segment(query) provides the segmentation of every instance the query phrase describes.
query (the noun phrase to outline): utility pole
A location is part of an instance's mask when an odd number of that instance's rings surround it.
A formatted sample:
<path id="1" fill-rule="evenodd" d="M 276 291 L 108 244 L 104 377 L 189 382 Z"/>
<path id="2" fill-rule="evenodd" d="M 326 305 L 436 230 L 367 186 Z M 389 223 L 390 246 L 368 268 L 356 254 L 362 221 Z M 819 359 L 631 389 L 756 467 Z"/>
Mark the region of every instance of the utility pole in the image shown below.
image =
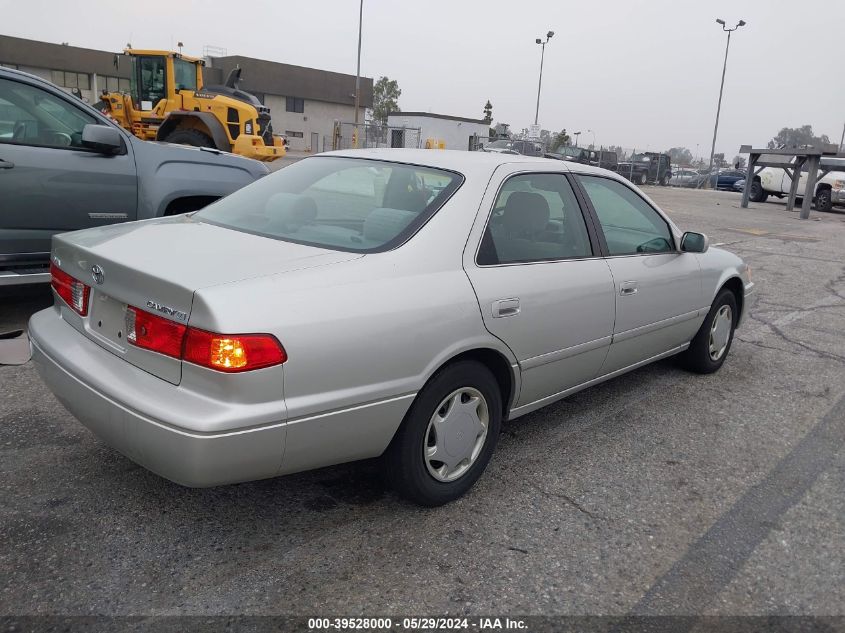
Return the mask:
<path id="1" fill-rule="evenodd" d="M 712 179 L 712 174 L 716 140 L 717 136 L 720 113 L 722 99 L 730 44 L 731 33 L 740 27 L 746 25 L 745 20 L 740 20 L 733 29 L 727 29 L 725 25 L 725 21 L 717 18 L 716 22 L 722 26 L 723 31 L 727 32 L 727 41 L 720 88 L 713 139 L 711 147 L 710 162 L 708 172 L 708 185 Z"/>

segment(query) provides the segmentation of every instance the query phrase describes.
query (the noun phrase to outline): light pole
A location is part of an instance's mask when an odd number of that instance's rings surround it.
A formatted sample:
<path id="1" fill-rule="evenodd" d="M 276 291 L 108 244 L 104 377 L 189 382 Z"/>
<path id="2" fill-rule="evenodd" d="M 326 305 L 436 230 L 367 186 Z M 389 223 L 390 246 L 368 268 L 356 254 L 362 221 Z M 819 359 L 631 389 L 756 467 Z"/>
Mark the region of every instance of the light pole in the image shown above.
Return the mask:
<path id="1" fill-rule="evenodd" d="M 573 136 L 575 136 L 575 147 L 578 147 L 578 143 L 579 137 L 582 132 L 578 131 L 580 132 L 575 132 L 574 131 Z"/>
<path id="2" fill-rule="evenodd" d="M 359 28 L 358 39 L 357 62 L 357 67 L 355 85 L 355 105 L 354 120 L 356 131 L 356 133 L 359 121 L 360 95 L 360 67 L 361 53 L 362 31 L 363 0 L 360 0 L 359 11 Z"/>
<path id="3" fill-rule="evenodd" d="M 592 134 L 593 143 L 592 145 L 592 149 L 595 149 L 596 141 L 595 131 L 588 129 L 587 132 Z"/>
<path id="4" fill-rule="evenodd" d="M 740 20 L 734 28 L 730 29 L 727 28 L 724 20 L 716 18 L 716 22 L 722 26 L 723 31 L 727 32 L 727 39 L 725 55 L 721 80 L 720 90 L 713 136 L 708 173 L 708 184 L 712 179 L 710 177 L 713 167 L 716 140 L 717 136 L 722 97 L 728 57 L 731 36 L 732 32 L 747 24 L 744 20 Z"/>
<path id="5" fill-rule="evenodd" d="M 544 52 L 545 46 L 554 35 L 554 31 L 548 31 L 546 37 L 545 41 L 540 38 L 536 39 L 536 44 L 540 44 L 542 46 L 541 53 L 541 60 L 539 77 L 538 88 L 537 103 L 535 113 L 535 120 L 534 124 L 537 125 L 538 121 L 540 98 L 544 57 Z"/>

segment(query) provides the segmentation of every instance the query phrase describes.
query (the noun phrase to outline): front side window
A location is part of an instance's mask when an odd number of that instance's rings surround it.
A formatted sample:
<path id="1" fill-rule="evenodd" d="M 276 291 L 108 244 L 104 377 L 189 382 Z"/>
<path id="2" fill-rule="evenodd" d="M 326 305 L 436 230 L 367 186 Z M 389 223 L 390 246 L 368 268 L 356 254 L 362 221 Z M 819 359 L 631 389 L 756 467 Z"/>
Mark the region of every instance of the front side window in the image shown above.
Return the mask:
<path id="1" fill-rule="evenodd" d="M 40 146 L 82 148 L 82 132 L 85 125 L 97 123 L 95 118 L 76 108 L 62 99 L 31 85 L 0 78 L 0 143 L 13 143 Z"/>
<path id="2" fill-rule="evenodd" d="M 629 187 L 613 179 L 589 176 L 578 176 L 596 212 L 611 256 L 650 253 L 670 252 L 674 250 L 671 232 L 667 223 L 656 211 Z"/>
<path id="3" fill-rule="evenodd" d="M 555 260 L 592 256 L 592 251 L 584 219 L 573 190 L 563 174 L 523 174 L 509 178 L 500 190 L 483 236 L 477 259 L 478 265 L 490 265 Z"/>
<path id="4" fill-rule="evenodd" d="M 174 68 L 175 90 L 189 90 L 196 91 L 197 87 L 197 69 L 195 64 L 178 58 L 174 58 Z"/>
<path id="5" fill-rule="evenodd" d="M 283 240 L 337 250 L 357 252 L 380 252 L 397 246 L 406 240 L 436 212 L 463 182 L 462 176 L 453 172 L 432 168 L 379 161 L 336 157 L 315 157 L 300 161 L 234 193 L 194 214 L 196 219 L 246 232 Z"/>

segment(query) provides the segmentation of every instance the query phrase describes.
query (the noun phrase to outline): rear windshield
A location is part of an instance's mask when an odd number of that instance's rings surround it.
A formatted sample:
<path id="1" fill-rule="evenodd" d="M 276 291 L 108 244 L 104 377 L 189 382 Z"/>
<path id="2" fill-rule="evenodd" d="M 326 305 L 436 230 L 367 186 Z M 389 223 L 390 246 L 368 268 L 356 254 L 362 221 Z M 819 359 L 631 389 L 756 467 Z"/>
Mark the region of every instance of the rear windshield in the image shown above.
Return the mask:
<path id="1" fill-rule="evenodd" d="M 196 219 L 246 232 L 288 241 L 332 249 L 357 252 L 376 252 L 390 249 L 404 242 L 437 211 L 462 183 L 464 177 L 453 172 L 427 167 L 371 160 L 339 157 L 315 157 L 300 161 L 264 178 L 197 212 Z"/>

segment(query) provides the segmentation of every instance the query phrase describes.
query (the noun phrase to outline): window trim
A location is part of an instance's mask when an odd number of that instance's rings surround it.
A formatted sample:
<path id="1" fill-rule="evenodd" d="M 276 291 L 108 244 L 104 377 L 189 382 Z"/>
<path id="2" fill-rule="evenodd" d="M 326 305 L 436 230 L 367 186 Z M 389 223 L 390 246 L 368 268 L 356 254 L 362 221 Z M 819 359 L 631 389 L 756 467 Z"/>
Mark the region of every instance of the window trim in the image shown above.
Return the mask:
<path id="1" fill-rule="evenodd" d="M 662 211 L 653 205 L 627 180 L 604 175 L 585 172 L 573 172 L 572 174 L 575 184 L 583 197 L 583 202 L 587 207 L 589 213 L 595 225 L 602 255 L 605 259 L 629 257 L 636 257 L 673 254 L 681 253 L 672 224 Z M 652 209 L 667 226 L 672 243 L 672 250 L 660 252 L 629 253 L 615 255 L 610 253 L 599 217 L 588 194 L 579 179 L 583 176 L 600 178 L 618 183 L 632 192 L 648 207 Z"/>
<path id="2" fill-rule="evenodd" d="M 602 258 L 601 247 L 592 218 L 586 211 L 580 189 L 580 184 L 573 182 L 572 174 L 564 171 L 544 170 L 538 171 L 528 170 L 509 173 L 498 185 L 478 240 L 473 258 L 473 264 L 479 268 L 492 268 L 510 266 L 518 266 L 597 259 Z M 548 258 L 490 264 L 481 264 L 478 260 L 482 242 L 487 231 L 497 201 L 506 182 L 513 178 L 528 175 L 545 175 L 543 174 L 561 176 L 566 180 L 572 189 L 586 228 L 592 253 L 588 256 L 583 256 L 559 258 Z"/>
<path id="3" fill-rule="evenodd" d="M 304 114 L 304 105 L 305 99 L 300 97 L 286 96 L 286 112 L 293 113 L 300 113 Z M 296 109 L 297 102 L 301 102 L 302 107 L 301 111 Z M 288 104 L 292 102 L 293 109 L 288 108 Z"/>

